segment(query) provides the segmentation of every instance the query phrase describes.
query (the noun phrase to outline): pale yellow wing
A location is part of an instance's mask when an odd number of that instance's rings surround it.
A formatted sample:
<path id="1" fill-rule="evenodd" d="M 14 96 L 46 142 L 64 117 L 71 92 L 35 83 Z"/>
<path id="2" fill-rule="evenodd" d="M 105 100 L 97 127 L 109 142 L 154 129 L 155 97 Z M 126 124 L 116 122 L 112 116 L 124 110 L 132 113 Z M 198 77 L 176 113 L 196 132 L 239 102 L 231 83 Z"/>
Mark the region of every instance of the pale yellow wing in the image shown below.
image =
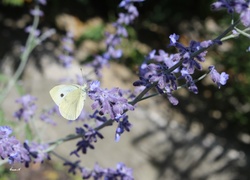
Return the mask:
<path id="1" fill-rule="evenodd" d="M 71 92 L 80 88 L 79 87 L 78 85 L 59 85 L 54 87 L 50 90 L 50 94 L 54 102 L 59 106 L 63 98 L 65 98 L 66 95 Z"/>
<path id="2" fill-rule="evenodd" d="M 78 89 L 71 92 L 67 94 L 60 104 L 59 106 L 59 110 L 62 116 L 66 119 L 70 120 L 74 120 L 78 118 L 83 108 L 84 104 L 85 96 L 87 95 L 83 95 L 82 91 L 79 87 Z"/>

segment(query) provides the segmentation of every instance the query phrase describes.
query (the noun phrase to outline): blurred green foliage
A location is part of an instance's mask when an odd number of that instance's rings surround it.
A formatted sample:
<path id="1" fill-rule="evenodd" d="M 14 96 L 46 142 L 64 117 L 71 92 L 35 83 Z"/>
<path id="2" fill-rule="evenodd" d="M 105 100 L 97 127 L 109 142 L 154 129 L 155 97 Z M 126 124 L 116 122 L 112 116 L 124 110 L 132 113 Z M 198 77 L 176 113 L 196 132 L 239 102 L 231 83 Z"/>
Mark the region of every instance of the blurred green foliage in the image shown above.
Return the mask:
<path id="1" fill-rule="evenodd" d="M 24 0 L 4 0 L 2 1 L 4 5 L 8 5 L 17 6 L 22 6 L 24 4 Z"/>

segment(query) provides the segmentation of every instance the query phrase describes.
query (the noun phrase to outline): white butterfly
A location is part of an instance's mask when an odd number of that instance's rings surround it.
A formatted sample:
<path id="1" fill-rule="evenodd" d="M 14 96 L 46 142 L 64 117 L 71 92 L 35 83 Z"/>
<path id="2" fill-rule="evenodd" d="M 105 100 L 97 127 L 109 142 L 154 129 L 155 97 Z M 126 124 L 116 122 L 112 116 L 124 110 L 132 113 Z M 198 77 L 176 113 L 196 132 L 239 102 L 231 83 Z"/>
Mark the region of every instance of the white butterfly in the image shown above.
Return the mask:
<path id="1" fill-rule="evenodd" d="M 54 87 L 50 90 L 50 94 L 55 103 L 59 106 L 59 111 L 62 116 L 66 119 L 71 120 L 76 120 L 79 116 L 83 108 L 85 99 L 86 99 L 87 90 L 87 85 L 85 84 L 82 86 L 74 84 L 70 84 L 72 85 L 59 85 Z"/>

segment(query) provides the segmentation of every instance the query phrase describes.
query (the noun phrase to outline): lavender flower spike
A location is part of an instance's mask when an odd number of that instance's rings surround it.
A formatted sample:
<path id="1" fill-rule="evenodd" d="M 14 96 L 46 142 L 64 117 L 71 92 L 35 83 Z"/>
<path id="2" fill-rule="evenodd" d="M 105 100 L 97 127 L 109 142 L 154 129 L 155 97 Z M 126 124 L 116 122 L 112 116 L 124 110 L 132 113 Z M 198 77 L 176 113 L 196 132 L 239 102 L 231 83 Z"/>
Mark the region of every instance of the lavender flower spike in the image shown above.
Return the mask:
<path id="1" fill-rule="evenodd" d="M 25 122 L 27 122 L 34 116 L 36 108 L 35 101 L 38 99 L 30 95 L 25 95 L 20 98 L 16 100 L 16 103 L 21 104 L 21 108 L 17 111 L 14 113 L 14 117 L 15 117 L 20 120 L 23 119 L 24 119 Z"/>
<path id="2" fill-rule="evenodd" d="M 93 100 L 94 100 L 94 103 L 92 105 L 92 109 L 96 109 L 98 110 L 100 115 L 109 114 L 112 120 L 113 119 L 120 117 L 124 112 L 125 111 L 130 110 L 134 110 L 134 107 L 130 104 L 129 104 L 127 99 L 123 97 L 122 91 L 118 88 L 114 88 L 110 90 L 106 89 L 103 89 L 99 87 L 99 82 L 97 81 L 93 81 L 90 85 L 89 97 Z"/>
<path id="3" fill-rule="evenodd" d="M 22 163 L 25 162 L 29 162 L 30 160 L 29 153 L 22 145 L 14 136 L 9 137 L 12 132 L 12 130 L 10 127 L 6 126 L 0 126 L 0 155 L 1 159 L 9 158 L 9 163 L 12 164 L 16 162 Z"/>

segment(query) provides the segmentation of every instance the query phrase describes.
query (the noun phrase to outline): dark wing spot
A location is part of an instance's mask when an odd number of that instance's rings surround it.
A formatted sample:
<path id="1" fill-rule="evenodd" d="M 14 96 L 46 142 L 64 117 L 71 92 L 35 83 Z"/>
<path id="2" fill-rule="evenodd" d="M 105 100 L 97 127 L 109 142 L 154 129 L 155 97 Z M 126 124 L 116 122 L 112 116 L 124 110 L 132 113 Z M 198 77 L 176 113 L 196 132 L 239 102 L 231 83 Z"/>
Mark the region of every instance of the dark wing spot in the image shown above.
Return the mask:
<path id="1" fill-rule="evenodd" d="M 64 94 L 62 93 L 61 92 L 60 97 L 64 97 Z"/>

